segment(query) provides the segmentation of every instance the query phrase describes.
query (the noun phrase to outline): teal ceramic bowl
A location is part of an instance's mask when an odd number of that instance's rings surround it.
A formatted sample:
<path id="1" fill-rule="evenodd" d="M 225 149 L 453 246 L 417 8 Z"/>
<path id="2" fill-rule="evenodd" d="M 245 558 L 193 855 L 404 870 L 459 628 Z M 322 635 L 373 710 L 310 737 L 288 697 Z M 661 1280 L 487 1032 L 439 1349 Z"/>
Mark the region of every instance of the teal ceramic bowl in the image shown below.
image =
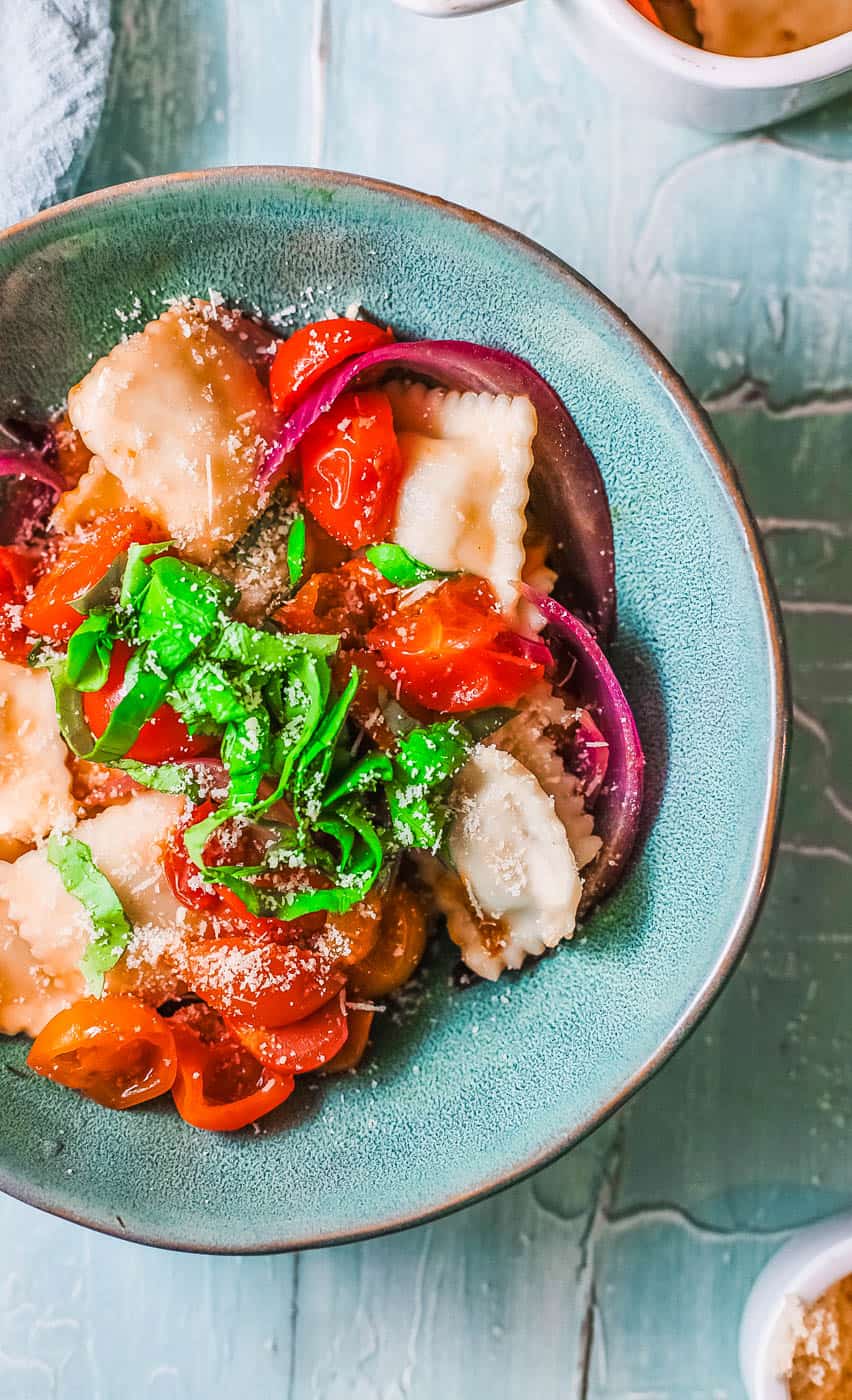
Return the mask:
<path id="1" fill-rule="evenodd" d="M 347 176 L 298 170 L 242 169 L 157 179 L 98 193 L 41 215 L 0 237 L 0 416 L 49 410 L 123 331 L 158 313 L 165 298 L 209 289 L 272 313 L 294 305 L 304 320 L 356 300 L 412 336 L 467 338 L 507 348 L 531 360 L 564 397 L 601 466 L 614 514 L 620 624 L 614 660 L 637 715 L 649 759 L 644 836 L 626 880 L 588 922 L 585 936 L 503 984 L 456 988 L 448 946 L 431 953 L 418 992 L 380 1018 L 371 1059 L 357 1076 L 303 1086 L 257 1135 L 205 1136 L 186 1126 L 166 1104 L 112 1114 L 26 1071 L 26 1041 L 0 1045 L 0 1186 L 37 1207 L 137 1241 L 198 1251 L 269 1251 L 350 1240 L 422 1221 L 515 1181 L 578 1141 L 655 1071 L 697 1022 L 734 966 L 758 910 L 770 863 L 779 811 L 787 713 L 780 627 L 755 529 L 734 475 L 703 415 L 668 365 L 617 310 L 570 269 L 522 237 L 458 208 L 403 190 Z"/>

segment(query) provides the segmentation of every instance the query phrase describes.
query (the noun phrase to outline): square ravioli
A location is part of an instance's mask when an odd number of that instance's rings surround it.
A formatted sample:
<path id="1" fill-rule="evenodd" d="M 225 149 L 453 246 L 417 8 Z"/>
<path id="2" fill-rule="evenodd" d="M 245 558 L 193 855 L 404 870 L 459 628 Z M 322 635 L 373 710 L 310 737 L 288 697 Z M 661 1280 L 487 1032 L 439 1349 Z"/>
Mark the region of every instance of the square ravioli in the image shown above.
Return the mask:
<path id="1" fill-rule="evenodd" d="M 252 365 L 217 325 L 209 307 L 197 303 L 175 306 L 108 353 L 69 393 L 68 409 L 71 422 L 95 457 L 89 471 L 107 473 L 119 483 L 127 503 L 146 513 L 197 562 L 208 563 L 240 538 L 259 511 L 260 496 L 256 482 L 257 469 L 275 432 L 275 419 L 269 398 Z M 77 490 L 87 492 L 85 476 Z"/>

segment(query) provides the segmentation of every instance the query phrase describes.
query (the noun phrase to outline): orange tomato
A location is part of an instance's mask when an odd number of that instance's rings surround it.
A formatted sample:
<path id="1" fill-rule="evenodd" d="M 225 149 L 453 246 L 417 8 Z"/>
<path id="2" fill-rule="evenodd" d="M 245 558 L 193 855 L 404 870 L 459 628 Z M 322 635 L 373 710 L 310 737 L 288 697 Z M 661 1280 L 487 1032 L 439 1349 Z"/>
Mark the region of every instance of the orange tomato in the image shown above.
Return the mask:
<path id="1" fill-rule="evenodd" d="M 133 543 L 153 543 L 163 538 L 163 532 L 144 516 L 133 510 L 120 510 L 106 513 L 80 535 L 68 536 L 59 542 L 54 562 L 39 580 L 23 612 L 23 623 L 33 632 L 56 641 L 66 641 L 81 623 L 82 617 L 71 605 L 73 600 L 83 595 L 106 574 L 111 564 Z"/>
<path id="2" fill-rule="evenodd" d="M 89 997 L 58 1013 L 36 1038 L 26 1061 L 34 1071 L 56 1082 L 75 1089 L 104 1106 L 115 1109 L 128 1108 L 168 1092 L 174 1083 L 177 1064 L 174 1039 L 168 1024 L 153 1009 L 135 997 L 111 995 L 101 998 Z"/>
<path id="3" fill-rule="evenodd" d="M 286 1026 L 275 1028 L 263 1028 L 228 1019 L 228 1025 L 254 1057 L 268 1069 L 279 1075 L 308 1073 L 324 1065 L 340 1052 L 346 1042 L 348 1033 L 347 1018 L 343 991 L 305 1019 Z"/>
<path id="4" fill-rule="evenodd" d="M 172 1088 L 174 1102 L 182 1118 L 193 1127 L 210 1131 L 234 1131 L 253 1123 L 286 1100 L 294 1089 L 293 1076 L 274 1074 L 259 1062 L 215 1013 L 197 1005 L 179 1009 L 170 1020 L 177 1053 L 177 1072 Z"/>
<path id="5" fill-rule="evenodd" d="M 211 1006 L 225 1015 L 253 1026 L 280 1027 L 304 1019 L 325 1004 L 344 985 L 345 977 L 320 953 L 303 949 L 293 944 L 264 943 L 250 937 L 228 937 L 200 940 L 187 949 L 188 972 L 187 980 L 193 991 Z"/>
<path id="6" fill-rule="evenodd" d="M 326 1074 L 343 1072 L 356 1068 L 365 1054 L 374 1017 L 374 1011 L 350 1006 L 347 1010 L 348 1030 L 348 1037 L 342 1049 L 323 1066 Z"/>
<path id="7" fill-rule="evenodd" d="M 409 980 L 421 961 L 426 947 L 428 928 L 422 901 L 410 887 L 400 883 L 395 885 L 383 898 L 381 930 L 374 948 L 364 959 L 349 970 L 347 981 L 352 996 L 369 1000 L 386 996 Z"/>

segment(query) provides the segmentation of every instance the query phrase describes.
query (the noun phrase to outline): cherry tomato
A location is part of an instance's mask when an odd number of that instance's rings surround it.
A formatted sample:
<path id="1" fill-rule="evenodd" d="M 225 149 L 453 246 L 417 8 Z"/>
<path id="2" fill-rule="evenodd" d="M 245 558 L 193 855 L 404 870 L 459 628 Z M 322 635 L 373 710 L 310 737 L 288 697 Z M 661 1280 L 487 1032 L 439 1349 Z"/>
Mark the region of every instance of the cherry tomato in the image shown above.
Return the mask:
<path id="1" fill-rule="evenodd" d="M 69 761 L 72 778 L 72 795 L 90 814 L 120 802 L 145 789 L 124 771 L 70 756 Z"/>
<path id="2" fill-rule="evenodd" d="M 354 356 L 393 340 L 393 332 L 368 322 L 342 318 L 331 319 L 311 324 L 297 330 L 285 341 L 279 344 L 271 368 L 269 385 L 274 407 L 278 412 L 289 415 L 299 400 L 326 372 Z"/>
<path id="3" fill-rule="evenodd" d="M 57 1014 L 38 1035 L 28 1055 L 27 1064 L 39 1074 L 78 1091 L 107 1108 L 125 1109 L 168 1092 L 174 1083 L 177 1064 L 174 1039 L 168 1024 L 149 1006 L 133 996 L 108 995 L 102 998 L 87 997 Z"/>
<path id="4" fill-rule="evenodd" d="M 233 1131 L 247 1126 L 284 1102 L 294 1090 L 294 1078 L 290 1075 L 278 1075 L 265 1068 L 227 1027 L 219 1016 L 201 1005 L 179 1009 L 170 1019 L 177 1055 L 177 1073 L 172 1089 L 173 1099 L 182 1118 L 193 1127 L 211 1131 Z"/>
<path id="5" fill-rule="evenodd" d="M 126 757 L 145 763 L 155 764 L 174 759 L 197 756 L 209 751 L 217 741 L 209 735 L 192 736 L 181 718 L 169 704 L 163 704 L 142 727 Z M 131 654 L 130 646 L 121 641 L 115 641 L 107 680 L 101 690 L 83 693 L 83 708 L 86 720 L 93 734 L 98 738 L 104 733 L 112 713 L 126 692 L 125 673 Z"/>
<path id="6" fill-rule="evenodd" d="M 313 574 L 290 601 L 279 609 L 275 619 L 289 632 L 322 633 L 338 633 L 344 646 L 360 640 L 392 611 L 397 591 L 368 560 L 357 557 L 348 561 L 332 571 Z"/>
<path id="7" fill-rule="evenodd" d="M 172 890 L 179 901 L 189 908 L 208 915 L 215 920 L 217 932 L 260 939 L 291 942 L 304 935 L 318 932 L 324 926 L 325 914 L 320 912 L 289 921 L 253 914 L 239 897 L 225 886 L 207 882 L 187 853 L 184 838 L 185 830 L 208 817 L 214 808 L 208 801 L 195 809 L 188 820 L 172 830 L 164 852 L 164 868 Z M 205 863 L 213 868 L 218 864 L 256 864 L 260 851 L 249 830 L 236 831 L 230 823 L 213 833 L 205 848 Z M 283 869 L 268 876 L 279 887 L 308 882 L 320 886 L 326 881 L 319 872 Z"/>
<path id="8" fill-rule="evenodd" d="M 28 590 L 36 571 L 36 562 L 32 556 L 17 548 L 0 546 L 0 656 L 7 660 L 21 664 L 25 663 L 30 647 L 27 635 L 27 629 L 22 620 L 22 609 L 26 599 Z"/>
<path id="9" fill-rule="evenodd" d="M 413 890 L 403 884 L 396 884 L 383 898 L 381 930 L 373 950 L 361 961 L 348 970 L 348 984 L 353 998 L 363 997 L 367 999 L 381 998 L 401 986 L 411 977 L 422 959 L 425 950 L 428 930 L 423 903 Z"/>
<path id="10" fill-rule="evenodd" d="M 132 543 L 152 543 L 163 538 L 163 532 L 145 517 L 133 510 L 120 510 L 106 513 L 81 534 L 67 537 L 60 541 L 54 562 L 39 580 L 23 614 L 23 622 L 33 632 L 57 641 L 67 640 L 80 624 L 81 616 L 71 605 L 72 601 L 85 593 L 102 578 L 116 558 Z"/>
<path id="11" fill-rule="evenodd" d="M 280 1075 L 307 1073 L 325 1065 L 343 1048 L 348 1036 L 347 1015 L 343 991 L 305 1019 L 286 1026 L 272 1029 L 256 1027 L 226 1017 L 229 1027 L 256 1059 L 268 1069 Z"/>
<path id="12" fill-rule="evenodd" d="M 349 967 L 360 962 L 371 953 L 379 937 L 382 917 L 382 897 L 374 891 L 368 894 L 350 909 L 342 913 L 333 913 L 328 915 L 319 943 L 321 950 L 336 966 Z"/>
<path id="13" fill-rule="evenodd" d="M 387 534 L 395 512 L 402 471 L 402 465 L 389 400 L 381 391 L 369 390 L 343 394 L 306 432 L 299 445 L 304 501 L 309 512 L 331 536 L 354 550 L 382 539 Z"/>
<path id="14" fill-rule="evenodd" d="M 544 666 L 507 650 L 500 640 L 506 625 L 496 609 L 493 592 L 486 581 L 468 575 L 446 581 L 436 590 L 400 609 L 369 632 L 366 642 L 380 653 L 388 672 L 404 696 L 433 711 L 462 712 L 493 706 L 511 706 L 544 675 Z"/>
<path id="15" fill-rule="evenodd" d="M 309 1016 L 341 989 L 346 978 L 322 954 L 291 944 L 259 942 L 255 938 L 226 936 L 221 938 L 201 940 L 189 946 L 187 953 L 188 972 L 187 980 L 193 991 L 211 1006 L 225 1015 L 254 1026 L 269 1027 L 285 1026 Z"/>
<path id="16" fill-rule="evenodd" d="M 323 1066 L 326 1074 L 342 1072 L 357 1068 L 366 1050 L 375 1013 L 371 1010 L 349 1006 L 347 1010 L 348 1036 L 343 1048 Z"/>

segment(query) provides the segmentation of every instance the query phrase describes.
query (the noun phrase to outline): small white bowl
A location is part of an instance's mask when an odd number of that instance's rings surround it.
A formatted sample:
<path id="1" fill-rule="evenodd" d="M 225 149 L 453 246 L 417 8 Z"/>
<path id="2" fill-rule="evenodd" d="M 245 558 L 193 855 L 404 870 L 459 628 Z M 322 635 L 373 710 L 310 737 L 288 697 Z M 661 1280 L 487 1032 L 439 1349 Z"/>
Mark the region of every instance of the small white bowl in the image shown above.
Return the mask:
<path id="1" fill-rule="evenodd" d="M 832 1284 L 852 1272 L 852 1211 L 798 1231 L 767 1264 L 755 1283 L 744 1310 L 740 1332 L 740 1369 L 749 1400 L 789 1400 L 789 1388 L 782 1376 L 792 1352 L 792 1312 L 796 1299 L 810 1305 Z"/>
<path id="2" fill-rule="evenodd" d="M 664 118 L 718 133 L 741 132 L 781 122 L 852 90 L 852 32 L 788 54 L 762 58 L 741 58 L 716 54 L 685 44 L 655 27 L 623 0 L 556 0 L 566 19 L 566 40 L 614 92 Z M 403 7 L 436 17 L 455 16 L 509 4 L 516 0 L 396 0 Z"/>

